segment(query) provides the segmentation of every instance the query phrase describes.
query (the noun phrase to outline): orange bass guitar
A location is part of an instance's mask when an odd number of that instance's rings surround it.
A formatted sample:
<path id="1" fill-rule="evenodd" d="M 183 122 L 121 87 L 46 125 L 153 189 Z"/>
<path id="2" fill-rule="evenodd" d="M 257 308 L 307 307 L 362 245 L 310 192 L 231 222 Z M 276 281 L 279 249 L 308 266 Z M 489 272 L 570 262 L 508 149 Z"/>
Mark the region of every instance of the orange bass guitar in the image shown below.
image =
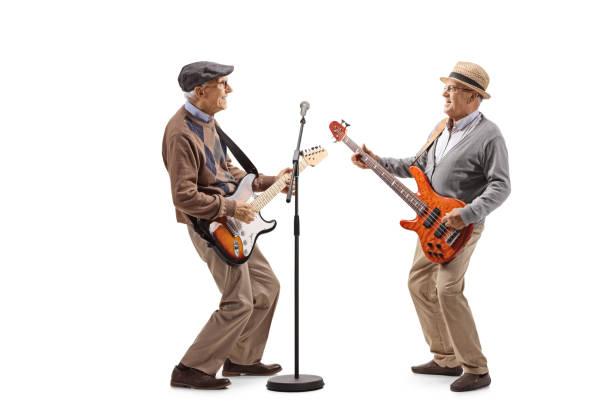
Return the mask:
<path id="1" fill-rule="evenodd" d="M 461 208 L 466 205 L 461 200 L 441 196 L 435 193 L 428 181 L 426 175 L 416 166 L 410 167 L 410 171 L 418 186 L 418 193 L 414 193 L 374 159 L 366 153 L 346 135 L 346 126 L 335 121 L 330 123 L 330 129 L 336 142 L 342 141 L 353 151 L 360 154 L 362 161 L 372 170 L 416 212 L 416 218 L 412 220 L 403 220 L 399 222 L 402 227 L 414 231 L 418 234 L 423 251 L 427 258 L 435 263 L 444 264 L 452 260 L 468 241 L 473 231 L 473 223 L 460 230 L 456 230 L 441 223 L 441 218 L 455 208 Z"/>

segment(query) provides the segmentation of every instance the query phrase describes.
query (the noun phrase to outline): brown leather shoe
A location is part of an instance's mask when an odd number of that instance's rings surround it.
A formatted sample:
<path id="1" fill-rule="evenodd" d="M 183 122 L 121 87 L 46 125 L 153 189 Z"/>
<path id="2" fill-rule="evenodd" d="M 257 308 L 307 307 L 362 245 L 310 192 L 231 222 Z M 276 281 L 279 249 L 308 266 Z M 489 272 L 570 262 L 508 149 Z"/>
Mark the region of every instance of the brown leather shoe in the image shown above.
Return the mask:
<path id="1" fill-rule="evenodd" d="M 461 366 L 453 367 L 443 367 L 439 365 L 433 360 L 429 362 L 421 365 L 411 367 L 414 373 L 423 374 L 437 375 L 456 376 L 460 376 L 463 371 Z"/>
<path id="2" fill-rule="evenodd" d="M 451 384 L 450 388 L 452 391 L 459 392 L 470 391 L 485 387 L 491 384 L 491 379 L 489 373 L 478 375 L 479 374 L 464 373 L 461 377 Z"/>
<path id="3" fill-rule="evenodd" d="M 229 359 L 226 359 L 223 367 L 222 376 L 238 376 L 242 375 L 261 376 L 269 376 L 274 374 L 282 370 L 282 367 L 278 364 L 274 364 L 266 365 L 259 362 L 255 364 L 251 365 L 241 365 L 232 363 Z"/>
<path id="4" fill-rule="evenodd" d="M 171 386 L 178 387 L 182 387 L 198 389 L 221 389 L 226 387 L 231 384 L 230 380 L 225 378 L 217 378 L 213 375 L 207 374 L 200 370 L 186 366 L 180 363 L 174 369 L 171 378 Z"/>

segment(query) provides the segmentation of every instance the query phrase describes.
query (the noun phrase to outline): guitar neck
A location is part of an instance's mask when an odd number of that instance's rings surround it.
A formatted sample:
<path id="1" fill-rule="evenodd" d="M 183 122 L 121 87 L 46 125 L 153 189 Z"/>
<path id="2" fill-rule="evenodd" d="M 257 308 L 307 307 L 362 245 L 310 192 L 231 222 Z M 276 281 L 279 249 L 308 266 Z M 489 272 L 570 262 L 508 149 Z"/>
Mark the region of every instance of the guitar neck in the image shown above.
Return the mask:
<path id="1" fill-rule="evenodd" d="M 342 140 L 352 151 L 360 154 L 363 162 L 373 171 L 414 210 L 418 214 L 422 214 L 427 212 L 427 205 L 408 188 L 389 172 L 373 158 L 366 153 L 354 142 L 347 136 L 345 134 Z"/>
<path id="2" fill-rule="evenodd" d="M 255 199 L 251 204 L 255 211 L 259 212 L 279 193 L 285 188 L 286 182 L 291 176 L 290 174 L 286 174 L 278 180 L 271 186 L 258 196 Z M 305 160 L 301 160 L 298 166 L 298 174 L 301 174 L 308 165 Z"/>

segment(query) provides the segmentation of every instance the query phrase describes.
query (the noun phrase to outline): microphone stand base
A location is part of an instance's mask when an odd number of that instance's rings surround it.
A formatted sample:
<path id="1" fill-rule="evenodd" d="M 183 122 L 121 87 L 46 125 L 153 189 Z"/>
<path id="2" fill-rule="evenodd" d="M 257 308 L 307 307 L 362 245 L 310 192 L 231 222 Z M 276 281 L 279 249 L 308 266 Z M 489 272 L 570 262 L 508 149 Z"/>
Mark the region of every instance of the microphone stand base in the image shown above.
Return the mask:
<path id="1" fill-rule="evenodd" d="M 324 384 L 322 377 L 314 375 L 300 374 L 297 379 L 294 375 L 289 375 L 275 376 L 269 379 L 266 386 L 268 390 L 283 392 L 300 392 L 317 390 L 323 388 Z"/>

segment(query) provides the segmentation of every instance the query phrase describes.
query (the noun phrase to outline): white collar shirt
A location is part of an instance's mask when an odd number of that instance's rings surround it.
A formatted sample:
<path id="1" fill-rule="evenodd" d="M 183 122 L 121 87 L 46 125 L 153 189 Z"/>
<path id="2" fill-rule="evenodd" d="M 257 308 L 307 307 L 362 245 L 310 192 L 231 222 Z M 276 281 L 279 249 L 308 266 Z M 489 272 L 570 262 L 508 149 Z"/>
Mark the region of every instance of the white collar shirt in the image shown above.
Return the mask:
<path id="1" fill-rule="evenodd" d="M 478 109 L 465 117 L 455 122 L 450 132 L 449 129 L 450 119 L 437 142 L 435 152 L 435 163 L 438 164 L 442 158 L 472 130 L 481 121 L 481 115 Z"/>

